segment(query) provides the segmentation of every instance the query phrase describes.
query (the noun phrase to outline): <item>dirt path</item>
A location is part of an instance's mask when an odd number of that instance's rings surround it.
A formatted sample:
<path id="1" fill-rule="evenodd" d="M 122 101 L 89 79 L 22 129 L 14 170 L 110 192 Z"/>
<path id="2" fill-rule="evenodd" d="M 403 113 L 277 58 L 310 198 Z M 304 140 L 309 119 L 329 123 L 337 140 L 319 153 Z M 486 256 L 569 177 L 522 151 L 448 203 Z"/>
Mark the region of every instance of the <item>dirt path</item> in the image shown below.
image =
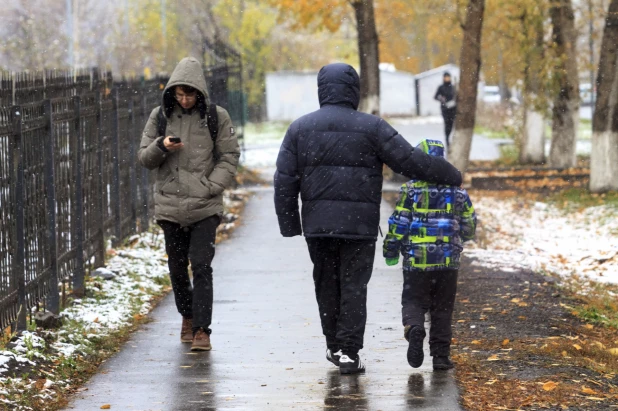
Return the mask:
<path id="1" fill-rule="evenodd" d="M 473 260 L 466 259 L 461 270 L 454 322 L 455 348 L 458 380 L 462 391 L 462 403 L 467 409 L 476 411 L 504 409 L 599 410 L 618 410 L 618 377 L 610 370 L 615 369 L 616 357 L 604 353 L 608 344 L 606 331 L 584 323 L 572 314 L 569 307 L 577 303 L 556 287 L 553 279 L 529 271 L 492 269 L 476 265 Z"/>

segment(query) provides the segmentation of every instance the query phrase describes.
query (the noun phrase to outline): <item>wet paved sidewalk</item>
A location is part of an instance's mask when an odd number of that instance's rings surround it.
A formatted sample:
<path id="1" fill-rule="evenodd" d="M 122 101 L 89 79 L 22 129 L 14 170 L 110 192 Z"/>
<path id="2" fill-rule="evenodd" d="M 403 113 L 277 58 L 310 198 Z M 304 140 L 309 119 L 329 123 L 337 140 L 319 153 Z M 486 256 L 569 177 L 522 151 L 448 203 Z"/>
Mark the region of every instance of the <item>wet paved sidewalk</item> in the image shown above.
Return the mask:
<path id="1" fill-rule="evenodd" d="M 367 374 L 359 376 L 340 376 L 338 369 L 325 360 L 325 346 L 320 327 L 307 248 L 303 238 L 284 239 L 279 235 L 271 191 L 263 190 L 255 195 L 246 208 L 242 225 L 230 240 L 218 246 L 215 261 L 215 295 L 212 352 L 191 353 L 189 344 L 179 343 L 180 320 L 171 293 L 150 315 L 154 320 L 137 331 L 117 355 L 101 366 L 100 371 L 74 399 L 67 409 L 96 410 L 109 403 L 112 410 L 320 410 L 425 410 L 442 411 L 459 410 L 457 389 L 451 372 L 434 373 L 431 369 L 431 357 L 426 356 L 425 364 L 418 370 L 410 368 L 406 360 L 406 346 L 400 322 L 400 295 L 402 279 L 400 268 L 388 268 L 379 254 L 369 288 L 368 321 L 362 357 L 367 365 Z M 386 221 L 389 209 L 383 205 L 382 223 Z"/>

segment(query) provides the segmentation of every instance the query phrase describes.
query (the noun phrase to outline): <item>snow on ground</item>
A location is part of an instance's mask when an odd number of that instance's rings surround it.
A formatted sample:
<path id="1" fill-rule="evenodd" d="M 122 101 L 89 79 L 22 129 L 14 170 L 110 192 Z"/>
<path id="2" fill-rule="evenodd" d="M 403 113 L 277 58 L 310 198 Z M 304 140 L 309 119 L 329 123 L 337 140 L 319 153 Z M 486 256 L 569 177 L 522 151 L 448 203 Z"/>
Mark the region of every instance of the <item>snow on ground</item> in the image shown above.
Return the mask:
<path id="1" fill-rule="evenodd" d="M 100 281 L 100 291 L 95 298 L 87 298 L 75 301 L 74 305 L 62 312 L 62 316 L 69 319 L 78 321 L 88 328 L 106 333 L 125 325 L 136 310 L 142 315 L 146 314 L 151 308 L 149 301 L 153 292 L 159 292 L 162 286 L 157 283 L 156 279 L 166 276 L 168 272 L 165 253 L 161 245 L 163 240 L 160 235 L 147 234 L 133 237 L 130 241 L 134 248 L 119 251 L 109 262 L 106 268 L 117 275 L 112 281 Z M 135 306 L 137 300 L 141 301 L 140 307 Z"/>
<path id="2" fill-rule="evenodd" d="M 87 284 L 95 292 L 89 297 L 74 301 L 73 305 L 64 310 L 61 315 L 65 324 L 61 329 L 44 333 L 45 339 L 32 332 L 24 332 L 8 345 L 6 351 L 0 351 L 0 397 L 5 405 L 13 409 L 27 409 L 17 405 L 10 400 L 12 394 L 33 386 L 35 380 L 8 378 L 9 368 L 14 372 L 29 367 L 37 370 L 42 364 L 55 361 L 60 362 L 71 359 L 76 353 L 87 353 L 94 339 L 103 338 L 121 327 L 128 325 L 131 318 L 136 314 L 145 315 L 152 308 L 150 302 L 153 295 L 162 291 L 161 278 L 167 276 L 167 259 L 163 246 L 162 234 L 146 233 L 130 238 L 131 248 L 115 251 L 106 268 L 116 275 L 112 280 L 97 279 Z M 53 385 L 68 383 L 49 376 L 37 395 L 43 398 L 54 395 Z M 54 342 L 47 347 L 46 340 Z"/>
<path id="3" fill-rule="evenodd" d="M 545 203 L 527 201 L 515 198 L 486 197 L 473 199 L 475 208 L 479 217 L 481 235 L 485 237 L 477 241 L 485 248 L 473 248 L 465 250 L 466 256 L 478 258 L 475 264 L 511 269 L 524 268 L 558 274 L 563 276 L 574 275 L 584 276 L 596 281 L 618 283 L 618 208 L 608 205 L 592 207 L 574 211 L 566 211 Z"/>
<path id="4" fill-rule="evenodd" d="M 73 381 L 63 381 L 56 369 L 43 370 L 49 363 L 74 365 L 76 355 L 87 355 L 97 348 L 94 343 L 129 325 L 133 319 L 147 314 L 152 308 L 152 297 L 163 293 L 168 274 L 167 260 L 162 232 L 136 235 L 128 239 L 126 248 L 113 250 L 108 244 L 108 259 L 106 267 L 100 270 L 99 276 L 92 274 L 87 281 L 88 297 L 76 300 L 60 313 L 64 323 L 60 329 L 51 331 L 23 332 L 8 344 L 5 351 L 0 350 L 0 410 L 4 406 L 15 410 L 30 409 L 16 404 L 15 400 L 28 388 L 36 387 L 38 391 L 35 397 L 43 399 L 55 395 L 54 386 L 69 386 Z M 225 192 L 223 200 L 226 212 L 217 233 L 228 233 L 237 226 L 242 206 L 249 196 L 244 188 Z M 21 377 L 25 373 L 29 378 L 9 378 L 10 373 Z M 44 374 L 47 378 L 39 380 Z"/>

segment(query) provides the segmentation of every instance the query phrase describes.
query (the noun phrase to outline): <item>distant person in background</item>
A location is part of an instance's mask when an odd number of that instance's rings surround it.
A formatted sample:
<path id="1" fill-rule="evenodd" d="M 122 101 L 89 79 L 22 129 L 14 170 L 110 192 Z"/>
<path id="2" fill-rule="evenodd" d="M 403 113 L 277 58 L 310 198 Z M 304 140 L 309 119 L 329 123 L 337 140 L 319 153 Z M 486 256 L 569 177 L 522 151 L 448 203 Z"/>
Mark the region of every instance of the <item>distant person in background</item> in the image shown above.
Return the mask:
<path id="1" fill-rule="evenodd" d="M 456 91 L 455 87 L 452 83 L 450 72 L 444 72 L 443 84 L 439 86 L 435 95 L 434 99 L 441 103 L 441 110 L 444 121 L 445 129 L 445 133 L 447 149 L 450 145 L 450 137 L 456 117 Z"/>

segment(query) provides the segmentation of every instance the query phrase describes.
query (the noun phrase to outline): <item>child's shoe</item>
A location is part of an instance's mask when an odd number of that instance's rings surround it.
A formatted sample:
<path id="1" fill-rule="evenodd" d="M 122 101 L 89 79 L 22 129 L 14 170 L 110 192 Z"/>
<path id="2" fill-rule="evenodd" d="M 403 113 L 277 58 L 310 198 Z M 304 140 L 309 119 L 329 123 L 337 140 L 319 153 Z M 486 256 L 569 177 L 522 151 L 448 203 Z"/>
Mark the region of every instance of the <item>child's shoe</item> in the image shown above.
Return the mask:
<path id="1" fill-rule="evenodd" d="M 420 367 L 422 365 L 424 358 L 423 342 L 426 335 L 424 327 L 416 325 L 418 326 L 406 326 L 405 331 L 405 337 L 408 341 L 409 345 L 407 353 L 407 360 L 411 367 L 416 368 Z"/>
<path id="2" fill-rule="evenodd" d="M 448 356 L 436 356 L 434 357 L 433 358 L 433 369 L 436 370 L 448 370 L 454 368 L 454 364 L 453 363 Z"/>

